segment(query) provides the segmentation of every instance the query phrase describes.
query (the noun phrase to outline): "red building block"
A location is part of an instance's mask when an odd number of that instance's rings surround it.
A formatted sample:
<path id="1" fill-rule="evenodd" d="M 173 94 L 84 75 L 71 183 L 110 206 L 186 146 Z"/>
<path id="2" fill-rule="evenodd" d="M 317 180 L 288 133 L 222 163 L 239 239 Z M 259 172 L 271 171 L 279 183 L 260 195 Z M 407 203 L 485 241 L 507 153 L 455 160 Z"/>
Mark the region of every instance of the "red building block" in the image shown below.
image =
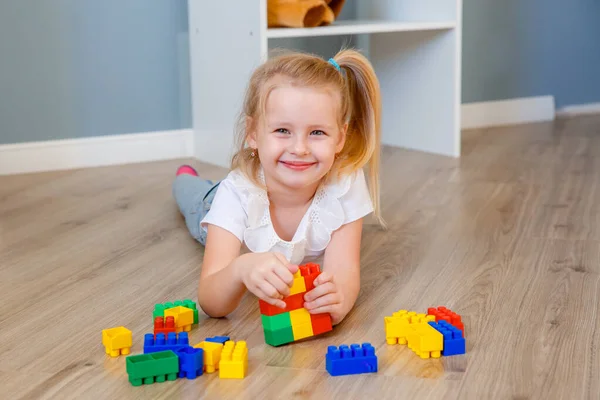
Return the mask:
<path id="1" fill-rule="evenodd" d="M 312 327 L 314 336 L 327 332 L 332 330 L 332 322 L 330 314 L 325 313 L 323 314 L 310 314 Z"/>
<path id="2" fill-rule="evenodd" d="M 445 307 L 441 306 L 437 308 L 428 308 L 428 315 L 434 315 L 436 318 L 436 322 L 443 320 L 449 323 L 462 331 L 464 336 L 464 326 L 462 322 L 461 317 L 459 314 L 453 312 Z"/>
<path id="3" fill-rule="evenodd" d="M 158 334 L 163 332 L 166 338 L 170 332 L 176 333 L 175 321 L 173 316 L 166 317 L 166 324 L 163 317 L 156 317 L 154 321 L 154 335 L 155 341 Z"/>
<path id="4" fill-rule="evenodd" d="M 259 298 L 259 303 L 260 313 L 264 315 L 271 316 L 291 311 L 303 307 L 304 302 L 304 298 L 305 292 L 292 295 L 287 297 L 282 300 L 286 303 L 286 308 L 284 309 L 271 305 Z"/>
<path id="5" fill-rule="evenodd" d="M 320 273 L 320 268 L 318 264 L 312 263 L 308 263 L 300 267 L 301 275 L 305 278 L 306 292 L 308 292 L 315 288 L 314 281 Z"/>

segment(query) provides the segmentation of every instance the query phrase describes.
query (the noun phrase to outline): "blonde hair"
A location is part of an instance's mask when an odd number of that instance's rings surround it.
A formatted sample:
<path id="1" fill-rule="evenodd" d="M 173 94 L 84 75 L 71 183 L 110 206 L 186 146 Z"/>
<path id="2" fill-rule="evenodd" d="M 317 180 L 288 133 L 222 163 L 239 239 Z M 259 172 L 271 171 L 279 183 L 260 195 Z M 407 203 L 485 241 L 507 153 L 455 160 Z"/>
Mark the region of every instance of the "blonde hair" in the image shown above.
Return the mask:
<path id="1" fill-rule="evenodd" d="M 347 123 L 346 141 L 327 176 L 339 176 L 352 173 L 366 166 L 368 167 L 368 183 L 370 196 L 374 206 L 374 214 L 379 223 L 385 227 L 385 223 L 381 215 L 379 173 L 381 132 L 380 134 L 381 102 L 379 81 L 370 62 L 358 51 L 350 49 L 342 49 L 333 58 L 340 70 L 333 63 L 315 55 L 299 52 L 290 52 L 271 57 L 254 71 L 250 79 L 242 109 L 238 122 L 237 143 L 237 151 L 232 159 L 231 168 L 240 170 L 250 179 L 258 185 L 258 173 L 260 165 L 259 157 L 252 156 L 253 149 L 247 147 L 246 141 L 249 130 L 256 127 L 247 126 L 248 117 L 253 121 L 259 121 L 264 117 L 268 95 L 275 86 L 271 80 L 276 77 L 283 77 L 291 81 L 295 85 L 307 87 L 331 87 L 340 98 L 338 121 L 340 127 Z"/>

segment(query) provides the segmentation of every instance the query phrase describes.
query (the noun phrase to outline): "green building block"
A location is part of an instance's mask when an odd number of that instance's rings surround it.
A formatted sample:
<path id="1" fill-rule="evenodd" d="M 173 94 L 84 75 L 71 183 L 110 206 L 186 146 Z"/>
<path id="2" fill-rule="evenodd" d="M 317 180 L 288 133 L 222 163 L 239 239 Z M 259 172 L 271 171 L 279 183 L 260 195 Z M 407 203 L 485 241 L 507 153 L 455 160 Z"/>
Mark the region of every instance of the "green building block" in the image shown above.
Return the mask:
<path id="1" fill-rule="evenodd" d="M 164 317 L 164 310 L 180 306 L 186 307 L 192 309 L 194 314 L 194 320 L 193 324 L 198 324 L 198 310 L 195 302 L 189 299 L 183 300 L 177 300 L 173 302 L 168 302 L 161 304 L 156 304 L 154 310 L 153 315 L 153 319 L 157 317 Z"/>
<path id="2" fill-rule="evenodd" d="M 167 380 L 172 381 L 177 379 L 179 368 L 179 360 L 176 354 L 172 350 L 160 352 L 128 356 L 126 359 L 126 370 L 129 376 L 129 382 L 134 386 L 140 386 L 143 384 L 151 384 L 157 382 L 164 382 Z"/>
<path id="3" fill-rule="evenodd" d="M 294 341 L 293 328 L 290 326 L 275 330 L 264 329 L 264 335 L 266 343 L 272 346 L 279 346 L 283 344 L 289 343 Z"/>
<path id="4" fill-rule="evenodd" d="M 288 311 L 284 313 L 278 314 L 272 316 L 262 315 L 261 316 L 263 328 L 266 330 L 275 331 L 292 326 L 290 314 Z"/>

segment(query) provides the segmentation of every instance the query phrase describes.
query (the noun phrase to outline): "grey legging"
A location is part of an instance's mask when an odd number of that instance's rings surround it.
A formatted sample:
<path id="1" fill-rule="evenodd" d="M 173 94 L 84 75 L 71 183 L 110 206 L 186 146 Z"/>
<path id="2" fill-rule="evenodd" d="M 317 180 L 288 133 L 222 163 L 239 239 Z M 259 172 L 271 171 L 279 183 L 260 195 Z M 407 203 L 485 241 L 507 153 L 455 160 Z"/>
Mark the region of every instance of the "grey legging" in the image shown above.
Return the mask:
<path id="1" fill-rule="evenodd" d="M 206 180 L 199 177 L 187 174 L 181 174 L 175 178 L 173 185 L 173 194 L 180 211 L 185 219 L 186 225 L 189 231 L 194 238 L 204 246 L 206 243 L 206 232 L 200 226 L 201 221 L 210 209 L 213 200 L 216 193 L 219 182 L 215 183 L 209 180 Z"/>

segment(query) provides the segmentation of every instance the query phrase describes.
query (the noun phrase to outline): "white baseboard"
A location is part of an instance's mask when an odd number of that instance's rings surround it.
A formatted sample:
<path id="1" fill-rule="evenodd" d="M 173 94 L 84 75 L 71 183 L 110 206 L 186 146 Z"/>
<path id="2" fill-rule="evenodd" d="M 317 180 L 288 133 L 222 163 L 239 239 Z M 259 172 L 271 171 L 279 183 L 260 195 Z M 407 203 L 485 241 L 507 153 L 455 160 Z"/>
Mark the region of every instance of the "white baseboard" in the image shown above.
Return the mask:
<path id="1" fill-rule="evenodd" d="M 0 175 L 94 167 L 154 161 L 189 157 L 193 157 L 193 131 L 189 129 L 181 130 L 143 133 L 72 139 L 0 145 Z"/>
<path id="2" fill-rule="evenodd" d="M 589 104 L 572 105 L 566 106 L 561 108 L 557 110 L 556 115 L 558 117 L 571 117 L 583 115 L 600 114 L 600 103 L 587 103 Z"/>
<path id="3" fill-rule="evenodd" d="M 469 129 L 537 122 L 553 120 L 555 116 L 554 96 L 541 96 L 539 97 L 520 98 L 505 100 L 462 104 L 461 109 L 461 129 Z"/>

